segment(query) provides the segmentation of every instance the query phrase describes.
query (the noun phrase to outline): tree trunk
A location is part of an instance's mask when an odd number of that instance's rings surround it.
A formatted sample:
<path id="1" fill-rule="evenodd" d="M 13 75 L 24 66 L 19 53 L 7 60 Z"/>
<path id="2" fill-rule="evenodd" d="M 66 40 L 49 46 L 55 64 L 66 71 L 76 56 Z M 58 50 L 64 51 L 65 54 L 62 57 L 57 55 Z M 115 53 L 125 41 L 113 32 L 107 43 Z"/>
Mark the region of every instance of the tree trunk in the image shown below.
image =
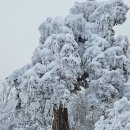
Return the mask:
<path id="1" fill-rule="evenodd" d="M 68 114 L 68 112 L 67 108 L 63 108 L 61 104 L 58 108 L 56 107 L 53 108 L 54 115 L 53 126 L 53 130 L 69 130 Z"/>

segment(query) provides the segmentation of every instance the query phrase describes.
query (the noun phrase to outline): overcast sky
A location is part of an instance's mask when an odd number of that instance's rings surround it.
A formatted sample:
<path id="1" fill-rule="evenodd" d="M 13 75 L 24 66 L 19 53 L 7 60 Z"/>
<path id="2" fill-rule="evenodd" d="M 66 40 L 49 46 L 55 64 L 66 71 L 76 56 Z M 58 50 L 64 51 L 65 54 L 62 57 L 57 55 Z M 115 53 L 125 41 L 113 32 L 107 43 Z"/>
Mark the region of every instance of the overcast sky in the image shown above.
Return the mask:
<path id="1" fill-rule="evenodd" d="M 0 79 L 3 79 L 15 70 L 21 67 L 30 62 L 32 54 L 38 44 L 40 35 L 39 36 L 38 28 L 41 23 L 48 17 L 65 16 L 69 14 L 69 9 L 74 5 L 75 1 L 85 1 L 83 0 L 0 0 Z M 118 27 L 118 33 L 122 35 L 126 35 L 130 38 L 130 11 L 127 15 L 128 19 L 127 22 L 120 27 Z M 130 0 L 124 0 L 124 2 L 130 6 Z M 96 0 L 99 1 L 105 1 L 103 0 Z"/>

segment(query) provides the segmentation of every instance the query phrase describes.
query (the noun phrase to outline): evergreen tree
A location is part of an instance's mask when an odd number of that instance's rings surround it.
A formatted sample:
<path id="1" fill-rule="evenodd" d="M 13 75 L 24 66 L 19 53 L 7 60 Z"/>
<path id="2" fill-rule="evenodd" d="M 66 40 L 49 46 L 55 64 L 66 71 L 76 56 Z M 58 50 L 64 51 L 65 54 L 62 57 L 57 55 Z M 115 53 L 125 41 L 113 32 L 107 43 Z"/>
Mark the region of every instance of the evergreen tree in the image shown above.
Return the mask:
<path id="1" fill-rule="evenodd" d="M 129 75 L 130 71 L 129 66 L 129 43 L 127 37 L 119 36 L 115 39 L 114 34 L 113 26 L 121 24 L 127 19 L 125 15 L 129 9 L 121 0 L 117 0 L 109 2 L 104 2 L 98 3 L 94 0 L 90 0 L 82 3 L 76 3 L 74 7 L 70 10 L 71 14 L 66 20 L 66 25 L 71 28 L 74 32 L 75 36 L 75 40 L 78 42 L 80 55 L 82 60 L 81 64 L 83 69 L 89 73 L 89 87 L 86 91 L 84 96 L 87 110 L 81 118 L 79 118 L 79 110 L 75 110 L 76 108 L 71 109 L 72 114 L 71 115 L 76 123 L 73 123 L 74 130 L 78 130 L 79 126 L 84 130 L 88 129 L 93 130 L 94 128 L 94 123 L 99 119 L 100 115 L 104 114 L 107 108 L 112 107 L 113 103 L 124 95 L 124 85 L 128 80 Z M 79 103 L 78 104 L 78 100 L 74 101 L 78 108 L 82 109 L 83 106 Z M 86 123 L 82 124 L 84 118 Z M 80 22 L 74 22 L 78 20 Z M 77 119 L 74 117 L 77 116 Z"/>
<path id="2" fill-rule="evenodd" d="M 70 15 L 64 19 L 60 17 L 54 18 L 56 19 L 48 18 L 39 28 L 39 30 L 41 35 L 39 44 L 33 54 L 31 63 L 16 71 L 7 78 L 7 80 L 10 86 L 15 87 L 16 92 L 16 96 L 14 103 L 11 107 L 12 111 L 9 112 L 6 117 L 2 118 L 2 123 L 0 124 L 0 128 L 6 130 L 15 130 L 19 129 L 24 130 L 76 130 L 82 129 L 83 130 L 93 130 L 95 124 L 101 115 L 105 114 L 107 108 L 111 108 L 114 102 L 124 96 L 127 87 L 123 87 L 128 80 L 130 72 L 129 47 L 129 43 L 127 38 L 122 36 L 115 38 L 113 26 L 122 24 L 126 19 L 126 14 L 129 8 L 120 0 L 116 0 L 108 2 L 97 2 L 94 0 L 88 0 L 81 3 L 76 3 L 74 7 L 70 11 Z"/>

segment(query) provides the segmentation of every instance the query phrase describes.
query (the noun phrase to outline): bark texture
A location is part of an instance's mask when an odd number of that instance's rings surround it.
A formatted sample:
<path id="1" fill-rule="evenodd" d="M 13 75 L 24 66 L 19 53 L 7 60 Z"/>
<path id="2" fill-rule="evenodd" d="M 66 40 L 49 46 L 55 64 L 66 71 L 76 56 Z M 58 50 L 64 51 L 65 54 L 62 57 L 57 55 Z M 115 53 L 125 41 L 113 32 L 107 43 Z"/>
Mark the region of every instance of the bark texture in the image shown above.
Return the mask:
<path id="1" fill-rule="evenodd" d="M 61 106 L 57 108 L 55 107 L 53 108 L 54 116 L 53 126 L 53 130 L 69 130 L 68 114 L 68 112 L 67 108 L 63 108 L 62 105 Z"/>

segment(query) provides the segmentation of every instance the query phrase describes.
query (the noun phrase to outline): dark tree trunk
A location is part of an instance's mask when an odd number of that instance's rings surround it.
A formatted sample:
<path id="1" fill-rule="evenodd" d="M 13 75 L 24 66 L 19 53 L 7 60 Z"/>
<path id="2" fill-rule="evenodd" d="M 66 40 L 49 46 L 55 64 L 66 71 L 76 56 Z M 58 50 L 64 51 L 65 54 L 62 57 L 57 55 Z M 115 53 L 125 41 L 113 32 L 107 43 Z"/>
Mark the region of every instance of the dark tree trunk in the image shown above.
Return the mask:
<path id="1" fill-rule="evenodd" d="M 58 108 L 56 107 L 53 108 L 54 115 L 53 126 L 53 130 L 69 130 L 68 114 L 68 112 L 67 108 L 63 108 L 61 104 Z"/>

